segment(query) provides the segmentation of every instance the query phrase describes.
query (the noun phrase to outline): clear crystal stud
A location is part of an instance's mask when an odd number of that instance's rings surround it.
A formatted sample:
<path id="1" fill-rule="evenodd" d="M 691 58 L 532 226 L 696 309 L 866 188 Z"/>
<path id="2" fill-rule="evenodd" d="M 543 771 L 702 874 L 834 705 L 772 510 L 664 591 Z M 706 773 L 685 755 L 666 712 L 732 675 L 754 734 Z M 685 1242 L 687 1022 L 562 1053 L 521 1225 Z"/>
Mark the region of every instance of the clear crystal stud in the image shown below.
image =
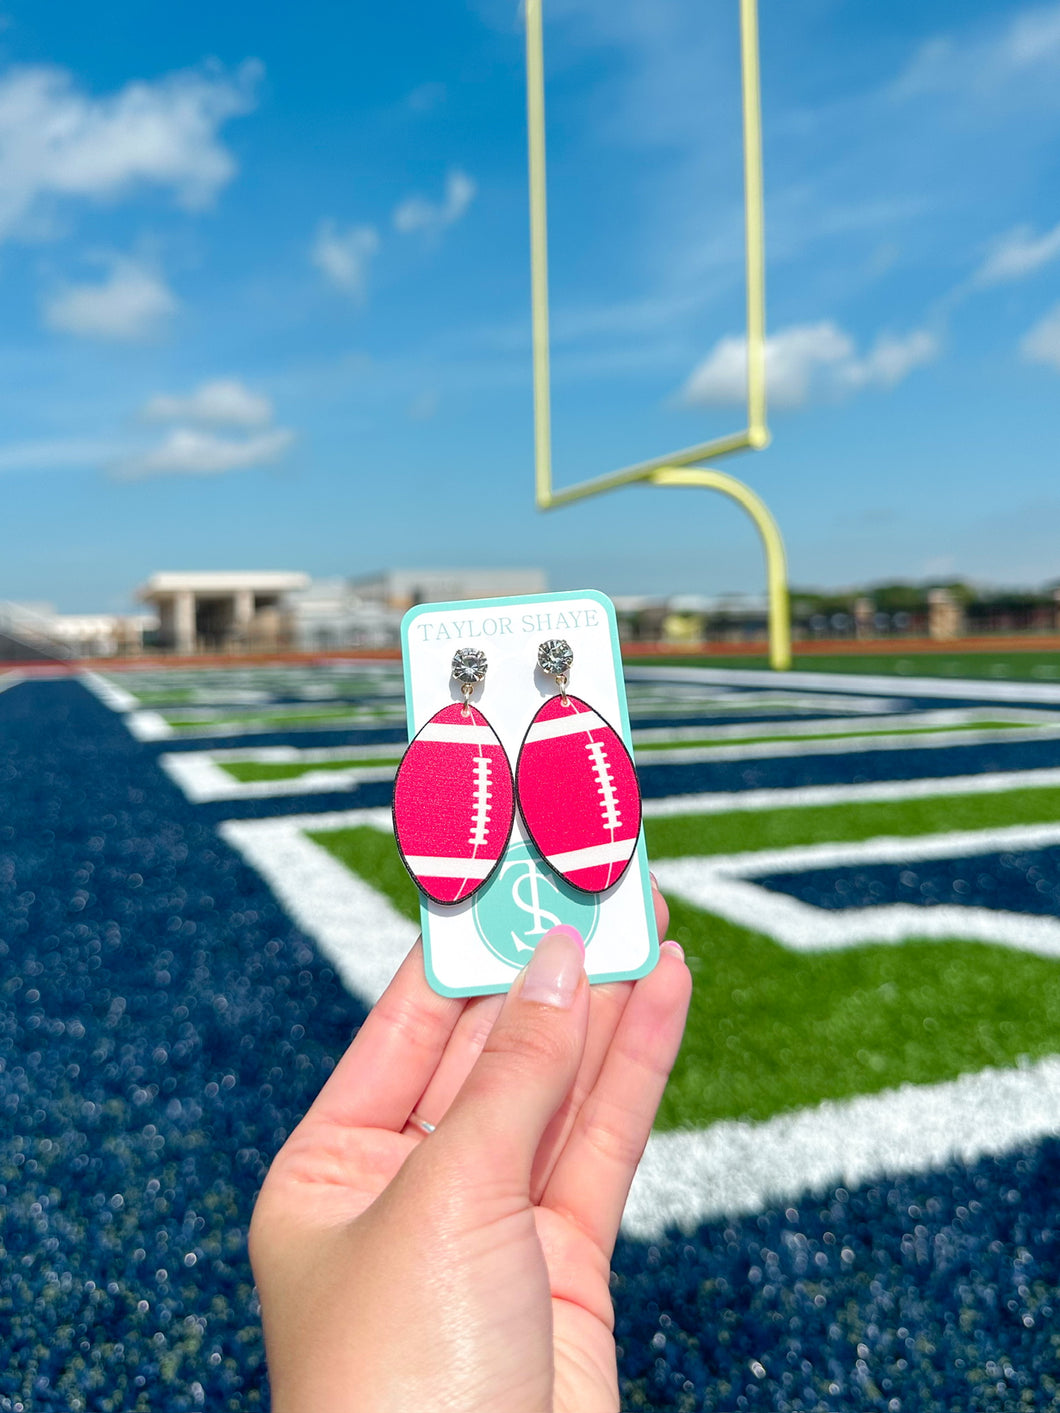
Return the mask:
<path id="1" fill-rule="evenodd" d="M 543 672 L 550 677 L 564 676 L 569 672 L 573 659 L 573 652 L 568 642 L 561 639 L 552 639 L 541 643 L 538 650 L 538 662 Z"/>
<path id="2" fill-rule="evenodd" d="M 460 683 L 473 685 L 481 682 L 485 677 L 488 665 L 486 656 L 480 649 L 462 648 L 455 653 L 452 662 L 452 674 Z"/>

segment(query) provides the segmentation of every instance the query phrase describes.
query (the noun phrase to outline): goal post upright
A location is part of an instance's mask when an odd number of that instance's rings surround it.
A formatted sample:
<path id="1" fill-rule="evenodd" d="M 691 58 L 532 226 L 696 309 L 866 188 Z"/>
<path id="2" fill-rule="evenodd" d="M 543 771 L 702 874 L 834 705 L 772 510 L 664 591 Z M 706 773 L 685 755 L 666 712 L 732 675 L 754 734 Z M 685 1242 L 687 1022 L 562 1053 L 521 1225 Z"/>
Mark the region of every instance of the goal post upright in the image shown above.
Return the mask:
<path id="1" fill-rule="evenodd" d="M 665 487 L 694 486 L 718 491 L 736 501 L 750 515 L 762 539 L 766 559 L 769 606 L 769 655 L 772 668 L 790 668 L 790 622 L 785 551 L 777 522 L 758 495 L 735 478 L 702 464 L 739 452 L 764 448 L 770 439 L 766 418 L 764 218 L 757 0 L 739 0 L 740 19 L 744 178 L 747 365 L 747 419 L 743 430 L 616 470 L 559 490 L 554 489 L 552 463 L 545 102 L 542 0 L 525 0 L 535 463 L 536 504 L 540 510 L 552 509 L 629 484 L 644 482 Z"/>

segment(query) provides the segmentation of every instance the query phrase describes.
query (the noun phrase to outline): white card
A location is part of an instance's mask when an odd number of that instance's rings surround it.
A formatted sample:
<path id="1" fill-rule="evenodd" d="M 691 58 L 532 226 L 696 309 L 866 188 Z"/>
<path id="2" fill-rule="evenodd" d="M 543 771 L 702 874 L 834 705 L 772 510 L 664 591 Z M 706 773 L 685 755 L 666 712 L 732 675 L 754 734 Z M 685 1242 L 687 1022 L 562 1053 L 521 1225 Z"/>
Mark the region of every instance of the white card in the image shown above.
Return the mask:
<path id="1" fill-rule="evenodd" d="M 633 754 L 613 604 L 596 590 L 467 602 L 417 605 L 404 616 L 401 629 L 410 741 L 440 709 L 462 698 L 451 673 L 453 653 L 462 646 L 483 650 L 489 663 L 485 681 L 475 688 L 471 703 L 485 715 L 505 748 L 513 775 L 523 739 L 534 715 L 559 688 L 537 668 L 538 644 L 550 638 L 564 638 L 574 650 L 568 689 L 617 730 Z M 507 991 L 547 929 L 561 922 L 575 926 L 586 941 L 586 969 L 591 982 L 636 978 L 652 970 L 659 956 L 643 830 L 633 858 L 618 883 L 602 894 L 588 894 L 570 886 L 546 864 L 533 846 L 517 808 L 508 848 L 487 883 L 466 901 L 448 907 L 420 895 L 426 974 L 433 989 L 446 996 L 463 996 Z"/>

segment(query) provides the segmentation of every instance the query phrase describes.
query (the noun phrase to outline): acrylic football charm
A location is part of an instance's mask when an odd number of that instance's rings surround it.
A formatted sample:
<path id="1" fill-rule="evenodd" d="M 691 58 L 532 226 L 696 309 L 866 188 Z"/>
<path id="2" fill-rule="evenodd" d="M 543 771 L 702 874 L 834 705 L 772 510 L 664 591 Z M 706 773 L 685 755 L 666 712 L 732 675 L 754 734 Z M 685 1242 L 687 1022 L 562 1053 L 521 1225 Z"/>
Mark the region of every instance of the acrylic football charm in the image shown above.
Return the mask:
<path id="1" fill-rule="evenodd" d="M 481 650 L 459 649 L 452 660 L 452 675 L 460 682 L 464 703 L 447 706 L 435 714 L 410 743 L 397 772 L 393 803 L 395 833 L 401 858 L 420 889 L 435 902 L 454 905 L 472 896 L 492 874 L 506 848 L 514 817 L 513 781 L 506 753 L 487 719 L 469 703 L 475 687 L 486 676 L 487 660 Z"/>
<path id="2" fill-rule="evenodd" d="M 563 692 L 547 700 L 535 716 L 524 738 L 517 763 L 516 784 L 519 804 L 527 830 L 547 864 L 575 888 L 594 893 L 606 891 L 620 879 L 635 852 L 641 825 L 641 799 L 633 762 L 620 735 L 584 701 Z"/>

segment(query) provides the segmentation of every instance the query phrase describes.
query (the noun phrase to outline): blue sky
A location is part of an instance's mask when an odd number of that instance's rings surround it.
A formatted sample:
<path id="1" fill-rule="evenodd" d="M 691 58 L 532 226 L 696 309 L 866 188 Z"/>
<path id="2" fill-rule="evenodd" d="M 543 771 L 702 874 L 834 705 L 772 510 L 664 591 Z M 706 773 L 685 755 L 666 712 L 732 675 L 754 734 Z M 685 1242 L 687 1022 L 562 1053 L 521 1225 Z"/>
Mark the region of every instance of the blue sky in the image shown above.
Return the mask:
<path id="1" fill-rule="evenodd" d="M 156 569 L 294 568 L 329 577 L 400 565 L 543 565 L 556 587 L 595 586 L 613 593 L 757 591 L 764 574 L 754 534 L 735 508 L 705 493 L 632 489 L 543 516 L 533 510 L 522 33 L 515 0 L 228 5 L 21 0 L 2 9 L 0 54 L 0 492 L 5 513 L 0 598 L 51 601 L 67 611 L 119 609 Z M 1060 4 L 763 0 L 762 15 L 772 447 L 725 464 L 764 495 L 787 537 L 793 583 L 825 585 L 955 574 L 1008 585 L 1060 577 L 1060 491 L 1054 481 L 1060 414 Z M 742 220 L 736 0 L 546 0 L 556 476 L 560 485 L 741 426 Z"/>

